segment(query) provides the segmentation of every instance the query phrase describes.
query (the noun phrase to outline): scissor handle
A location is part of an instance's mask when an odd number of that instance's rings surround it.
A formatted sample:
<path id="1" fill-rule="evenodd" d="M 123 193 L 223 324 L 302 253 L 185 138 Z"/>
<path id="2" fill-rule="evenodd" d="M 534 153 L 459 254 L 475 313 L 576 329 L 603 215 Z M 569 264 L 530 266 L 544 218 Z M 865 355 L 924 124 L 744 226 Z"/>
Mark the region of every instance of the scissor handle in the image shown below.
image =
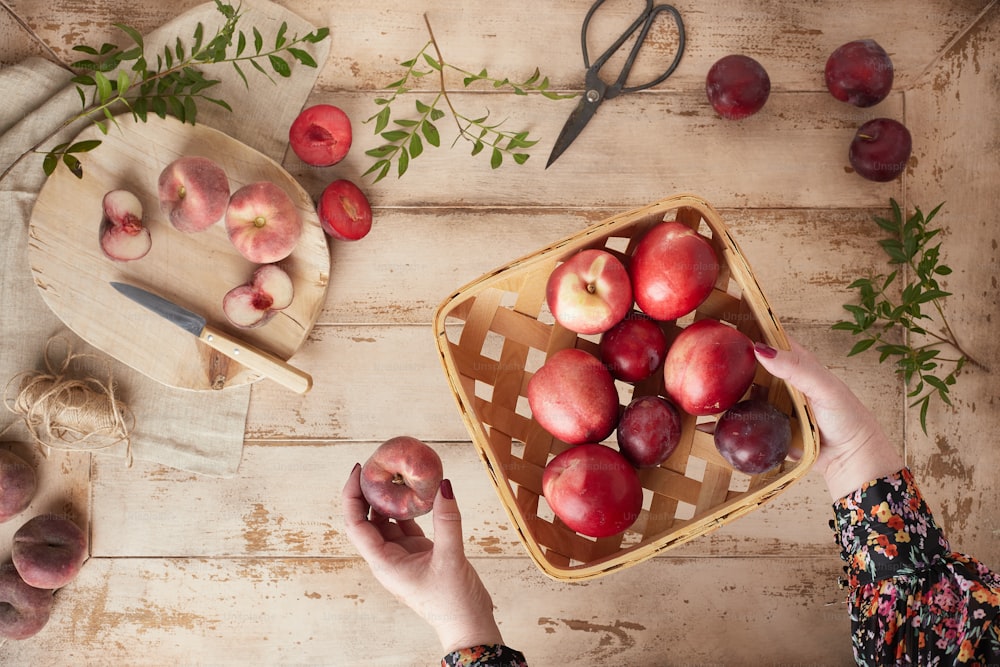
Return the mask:
<path id="1" fill-rule="evenodd" d="M 585 67 L 596 74 L 633 34 L 641 25 L 641 30 L 617 79 L 608 86 L 603 98 L 609 99 L 623 93 L 635 92 L 655 86 L 668 78 L 674 72 L 680 61 L 685 47 L 685 33 L 683 21 L 677 9 L 668 4 L 654 5 L 654 0 L 646 0 L 646 8 L 610 47 L 599 56 L 595 62 L 591 65 L 587 44 L 587 35 L 592 17 L 605 0 L 596 0 L 585 17 L 581 32 L 581 43 Z M 658 77 L 641 85 L 629 86 L 625 85 L 638 54 L 657 15 L 665 11 L 670 13 L 678 27 L 678 49 L 670 66 Z"/>

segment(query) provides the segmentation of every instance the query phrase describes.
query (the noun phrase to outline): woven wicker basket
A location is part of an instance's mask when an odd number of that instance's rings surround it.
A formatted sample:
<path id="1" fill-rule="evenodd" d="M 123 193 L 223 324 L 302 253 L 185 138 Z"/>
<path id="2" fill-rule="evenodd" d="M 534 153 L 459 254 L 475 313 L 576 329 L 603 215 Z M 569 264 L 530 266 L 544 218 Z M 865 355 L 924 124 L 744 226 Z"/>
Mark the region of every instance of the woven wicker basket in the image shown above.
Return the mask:
<path id="1" fill-rule="evenodd" d="M 628 255 L 646 230 L 665 219 L 681 221 L 710 240 L 722 267 L 713 292 L 694 314 L 663 325 L 669 340 L 694 320 L 709 317 L 733 324 L 752 339 L 787 349 L 788 342 L 753 273 L 717 212 L 705 201 L 693 195 L 678 195 L 639 209 L 619 214 L 485 275 L 452 294 L 438 308 L 433 325 L 446 375 L 467 427 L 501 501 L 531 557 L 543 572 L 556 580 L 582 580 L 597 577 L 644 560 L 660 552 L 707 533 L 754 510 L 806 473 L 818 454 L 818 438 L 809 407 L 800 393 L 759 367 L 749 394 L 764 398 L 792 417 L 793 455 L 777 469 L 752 477 L 735 471 L 716 451 L 711 431 L 717 417 L 683 416 L 681 444 L 662 466 L 638 471 L 644 488 L 644 507 L 637 521 L 622 535 L 597 540 L 574 532 L 554 516 L 541 493 L 542 473 L 547 461 L 570 446 L 552 437 L 533 420 L 524 394 L 530 377 L 554 351 L 573 346 L 597 353 L 598 336 L 580 336 L 556 324 L 545 303 L 545 289 L 549 273 L 563 260 L 585 248 L 602 248 Z M 617 381 L 622 406 L 637 395 L 663 393 L 662 373 L 635 386 Z"/>

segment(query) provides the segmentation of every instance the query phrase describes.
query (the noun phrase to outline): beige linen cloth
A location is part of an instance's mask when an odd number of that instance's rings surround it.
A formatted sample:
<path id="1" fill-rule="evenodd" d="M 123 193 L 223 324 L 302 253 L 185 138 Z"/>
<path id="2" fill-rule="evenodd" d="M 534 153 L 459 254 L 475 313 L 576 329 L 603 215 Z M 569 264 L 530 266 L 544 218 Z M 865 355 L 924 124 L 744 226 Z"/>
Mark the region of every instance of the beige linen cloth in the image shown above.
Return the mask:
<path id="1" fill-rule="evenodd" d="M 133 458 L 212 476 L 227 477 L 235 475 L 241 458 L 250 386 L 234 387 L 219 391 L 189 391 L 167 387 L 95 350 L 67 329 L 45 304 L 33 282 L 27 258 L 28 226 L 32 207 L 45 178 L 39 154 L 27 157 L 0 184 L 0 213 L 4 230 L 0 234 L 0 386 L 23 370 L 44 370 L 43 354 L 46 342 L 52 335 L 64 335 L 77 352 L 95 353 L 108 361 L 122 396 L 136 417 L 131 440 Z M 247 65 L 248 89 L 230 64 L 208 65 L 205 74 L 222 82 L 211 91 L 212 96 L 225 99 L 235 109 L 232 113 L 208 103 L 199 106 L 198 123 L 213 127 L 281 162 L 287 146 L 287 128 L 306 102 L 319 70 L 292 63 L 292 76 L 286 79 L 272 74 L 275 84 Z M 0 169 L 10 165 L 17 157 L 80 110 L 80 100 L 66 70 L 48 60 L 33 58 L 0 71 Z M 172 44 L 179 37 L 188 45 L 199 22 L 210 36 L 224 20 L 213 2 L 192 9 L 144 37 L 147 56 L 161 52 L 164 44 Z M 255 25 L 270 44 L 282 22 L 287 22 L 289 36 L 307 34 L 317 28 L 283 8 L 261 0 L 243 0 L 243 15 L 237 26 L 250 36 Z M 330 39 L 316 45 L 302 45 L 320 66 L 327 60 Z M 86 124 L 80 123 L 63 130 L 42 147 L 50 147 L 73 138 Z M 29 439 L 22 424 L 8 430 L 4 439 Z M 0 430 L 18 417 L 4 408 L 0 412 Z M 107 449 L 107 455 L 124 457 L 125 447 Z M 68 215 L 75 215 L 68 201 Z"/>

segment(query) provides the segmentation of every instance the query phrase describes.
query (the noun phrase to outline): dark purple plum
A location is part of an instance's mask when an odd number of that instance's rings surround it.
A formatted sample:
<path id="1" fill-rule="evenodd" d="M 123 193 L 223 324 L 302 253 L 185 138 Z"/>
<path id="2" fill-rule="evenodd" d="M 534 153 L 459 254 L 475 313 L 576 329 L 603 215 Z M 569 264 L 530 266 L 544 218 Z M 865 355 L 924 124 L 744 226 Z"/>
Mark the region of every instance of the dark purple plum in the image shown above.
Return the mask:
<path id="1" fill-rule="evenodd" d="M 849 149 L 849 162 L 857 173 L 866 179 L 878 182 L 886 182 L 894 179 L 905 170 L 912 148 L 912 138 L 906 127 L 897 121 L 886 118 L 876 118 L 863 124 L 857 131 Z"/>
<path id="2" fill-rule="evenodd" d="M 837 48 L 829 57 L 825 67 L 825 79 L 828 90 L 836 99 L 861 107 L 870 107 L 882 101 L 888 94 L 892 88 L 894 73 L 892 61 L 884 49 L 874 40 L 866 39 L 849 42 Z"/>
<path id="3" fill-rule="evenodd" d="M 651 376 L 663 362 L 668 345 L 666 336 L 656 322 L 644 315 L 633 312 L 602 335 L 599 345 L 599 351 L 602 362 L 608 367 L 614 377 L 625 382 L 639 382 Z"/>
<path id="4" fill-rule="evenodd" d="M 722 457 L 738 471 L 751 475 L 764 473 L 780 464 L 788 455 L 791 443 L 790 418 L 765 400 L 749 399 L 736 404 L 724 413 L 716 425 L 714 436 L 715 445 Z"/>
<path id="5" fill-rule="evenodd" d="M 759 111 L 768 99 L 770 91 L 770 79 L 764 67 L 754 59 L 744 55 L 732 54 L 719 59 L 709 70 L 706 81 L 706 93 L 709 101 L 717 113 L 724 118 L 732 120 L 743 119 Z"/>
<path id="6" fill-rule="evenodd" d="M 671 455 L 678 445 L 681 434 L 681 419 L 679 410 L 669 401 L 655 394 L 634 398 L 622 413 L 617 430 L 617 439 L 620 452 L 635 467 L 654 467 L 660 465 Z"/>

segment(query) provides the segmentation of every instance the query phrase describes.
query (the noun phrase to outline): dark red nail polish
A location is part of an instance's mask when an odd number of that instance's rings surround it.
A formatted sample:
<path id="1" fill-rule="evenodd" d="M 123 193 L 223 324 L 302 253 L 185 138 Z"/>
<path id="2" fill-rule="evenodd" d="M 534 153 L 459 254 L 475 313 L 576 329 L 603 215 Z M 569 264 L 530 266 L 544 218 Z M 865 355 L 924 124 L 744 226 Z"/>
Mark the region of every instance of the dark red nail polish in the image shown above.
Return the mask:
<path id="1" fill-rule="evenodd" d="M 772 359 L 777 356 L 777 350 L 766 343 L 756 342 L 754 346 L 757 353 L 763 358 Z"/>
<path id="2" fill-rule="evenodd" d="M 440 486 L 441 493 L 444 498 L 448 500 L 454 500 L 454 495 L 452 485 L 449 479 L 443 479 Z"/>

